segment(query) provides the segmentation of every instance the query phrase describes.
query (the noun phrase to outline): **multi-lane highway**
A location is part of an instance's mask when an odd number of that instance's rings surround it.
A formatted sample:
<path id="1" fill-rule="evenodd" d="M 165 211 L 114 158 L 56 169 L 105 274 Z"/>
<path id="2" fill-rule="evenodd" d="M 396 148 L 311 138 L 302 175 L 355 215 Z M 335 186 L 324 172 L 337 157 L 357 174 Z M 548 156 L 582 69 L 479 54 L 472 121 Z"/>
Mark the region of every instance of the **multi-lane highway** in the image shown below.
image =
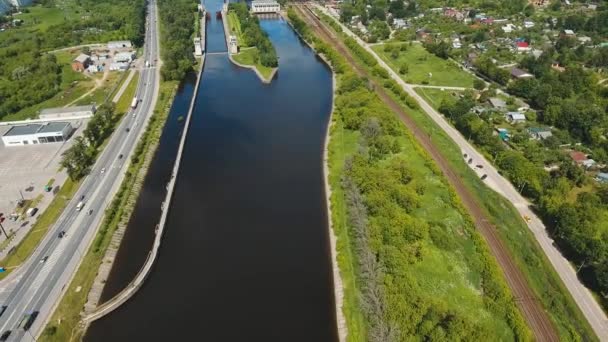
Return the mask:
<path id="1" fill-rule="evenodd" d="M 146 23 L 145 44 L 142 59 L 150 62 L 150 67 L 143 65 L 136 94 L 140 101 L 135 109 L 128 113 L 118 125 L 107 146 L 101 154 L 80 188 L 59 219 L 32 255 L 10 278 L 3 281 L 4 290 L 0 296 L 0 305 L 7 307 L 0 317 L 0 335 L 10 330 L 9 341 L 33 341 L 41 332 L 68 285 L 79 264 L 95 236 L 107 207 L 121 183 L 132 152 L 144 129 L 147 122 L 153 111 L 159 88 L 159 76 L 156 59 L 159 59 L 157 14 L 155 0 L 150 0 L 148 4 L 148 19 Z M 22 327 L 32 312 L 40 312 L 29 329 L 25 331 Z M 77 211 L 76 206 L 82 197 L 85 204 L 83 210 Z M 58 234 L 65 230 L 65 236 L 61 239 Z"/>

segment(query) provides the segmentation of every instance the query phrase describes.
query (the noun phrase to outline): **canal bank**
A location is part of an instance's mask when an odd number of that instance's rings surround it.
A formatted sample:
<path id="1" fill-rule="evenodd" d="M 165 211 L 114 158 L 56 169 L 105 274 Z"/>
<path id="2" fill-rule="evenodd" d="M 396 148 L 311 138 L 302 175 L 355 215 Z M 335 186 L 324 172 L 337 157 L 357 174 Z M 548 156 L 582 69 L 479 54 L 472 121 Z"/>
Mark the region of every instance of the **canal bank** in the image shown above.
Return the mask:
<path id="1" fill-rule="evenodd" d="M 235 341 L 250 340 L 337 341 L 325 195 L 323 188 L 323 142 L 331 109 L 331 72 L 282 20 L 262 21 L 262 26 L 276 46 L 282 62 L 281 75 L 268 85 L 261 85 L 256 75 L 231 64 L 225 54 L 213 54 L 225 50 L 222 22 L 209 22 L 207 34 L 209 52 L 194 111 L 173 201 L 159 258 L 148 279 L 137 294 L 117 310 L 92 324 L 86 341 L 177 340 L 212 340 Z M 207 4 L 210 11 L 216 10 Z"/>
<path id="2" fill-rule="evenodd" d="M 221 14 L 224 33 L 224 37 L 225 37 L 228 56 L 229 60 L 234 64 L 240 67 L 253 70 L 262 82 L 268 84 L 272 81 L 278 71 L 278 67 L 274 68 L 268 77 L 265 77 L 255 65 L 249 65 L 241 63 L 235 60 L 233 56 L 234 54 L 230 52 L 230 39 L 231 33 L 228 22 L 228 5 L 227 3 L 222 6 Z"/>

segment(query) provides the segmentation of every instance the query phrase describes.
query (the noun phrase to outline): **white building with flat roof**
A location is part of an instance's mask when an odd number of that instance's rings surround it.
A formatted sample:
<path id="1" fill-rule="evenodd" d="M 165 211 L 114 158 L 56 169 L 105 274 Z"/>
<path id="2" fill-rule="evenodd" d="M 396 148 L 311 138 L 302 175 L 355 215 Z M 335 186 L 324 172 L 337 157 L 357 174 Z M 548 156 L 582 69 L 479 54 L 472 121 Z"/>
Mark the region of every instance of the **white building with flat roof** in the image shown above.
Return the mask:
<path id="1" fill-rule="evenodd" d="M 280 5 L 278 2 L 271 0 L 253 0 L 251 3 L 251 12 L 256 13 L 276 13 L 280 12 Z"/>
<path id="2" fill-rule="evenodd" d="M 39 118 L 45 120 L 61 118 L 83 118 L 92 116 L 96 111 L 95 105 L 85 105 L 83 106 L 76 106 L 66 107 L 52 108 L 44 109 L 40 111 Z"/>
<path id="3" fill-rule="evenodd" d="M 2 139 L 5 146 L 9 147 L 13 146 L 32 145 L 66 141 L 69 137 L 73 130 L 72 125 L 68 122 L 48 122 L 50 123 L 18 125 L 13 126 L 3 134 Z"/>
<path id="4" fill-rule="evenodd" d="M 126 40 L 122 41 L 111 41 L 107 43 L 107 48 L 110 49 L 130 48 L 132 47 L 132 43 L 130 41 Z"/>

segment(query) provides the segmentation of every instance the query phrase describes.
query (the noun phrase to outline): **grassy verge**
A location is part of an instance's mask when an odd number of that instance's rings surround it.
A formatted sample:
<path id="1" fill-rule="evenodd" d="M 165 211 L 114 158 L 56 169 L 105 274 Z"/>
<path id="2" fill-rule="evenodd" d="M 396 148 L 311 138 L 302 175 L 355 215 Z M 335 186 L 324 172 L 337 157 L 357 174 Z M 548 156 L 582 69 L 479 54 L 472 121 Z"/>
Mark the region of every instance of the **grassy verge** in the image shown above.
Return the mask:
<path id="1" fill-rule="evenodd" d="M 124 180 L 105 214 L 104 219 L 91 247 L 87 252 L 73 279 L 43 333 L 37 341 L 67 341 L 80 340 L 84 332 L 79 329 L 80 315 L 96 276 L 106 250 L 110 243 L 114 232 L 119 226 L 127 223 L 137 199 L 150 162 L 158 144 L 177 86 L 177 82 L 162 82 L 157 104 L 148 126 L 136 148 Z"/>
<path id="2" fill-rule="evenodd" d="M 536 240 L 515 208 L 504 198 L 486 186 L 472 170 L 463 162 L 460 149 L 438 125 L 425 113 L 419 109 L 408 106 L 389 90 L 390 95 L 398 100 L 420 127 L 429 134 L 452 168 L 463 180 L 468 189 L 476 198 L 481 207 L 485 210 L 492 222 L 497 227 L 501 237 L 509 249 L 513 258 L 525 275 L 529 284 L 538 297 L 547 312 L 555 324 L 562 339 L 567 340 L 597 340 L 596 336 L 550 263 L 542 251 Z M 381 85 L 383 80 L 376 77 Z M 323 20 L 333 20 L 325 16 Z M 344 34 L 339 35 L 344 38 Z M 359 58 L 355 52 L 355 57 Z"/>
<path id="3" fill-rule="evenodd" d="M 405 66 L 405 73 L 398 73 L 404 81 L 414 84 L 425 84 L 439 86 L 446 86 L 465 87 L 472 88 L 475 77 L 466 72 L 449 60 L 442 59 L 430 53 L 420 44 L 394 43 L 395 44 L 386 44 L 374 45 L 372 48 L 394 71 L 399 72 L 401 68 Z M 395 52 L 384 51 L 387 45 L 393 47 Z"/>
<path id="4" fill-rule="evenodd" d="M 252 66 L 258 70 L 264 79 L 268 80 L 273 72 L 274 68 L 267 67 L 262 65 L 259 61 L 259 53 L 256 47 L 244 49 L 237 54 L 232 55 L 232 58 L 237 62 L 244 65 Z"/>
<path id="5" fill-rule="evenodd" d="M 230 31 L 232 34 L 236 35 L 239 46 L 243 47 L 247 47 L 247 45 L 245 45 L 245 41 L 242 35 L 241 26 L 240 28 L 240 23 L 236 14 L 234 11 L 229 11 L 228 14 L 228 23 Z"/>
<path id="6" fill-rule="evenodd" d="M 4 278 L 15 268 L 25 261 L 32 253 L 46 234 L 50 228 L 57 220 L 78 188 L 80 184 L 79 182 L 74 182 L 68 178 L 45 211 L 40 216 L 21 242 L 17 245 L 14 251 L 0 262 L 8 270 L 0 274 L 0 280 Z"/>
<path id="7" fill-rule="evenodd" d="M 139 77 L 139 72 L 135 72 L 135 74 L 126 88 L 119 100 L 116 104 L 116 113 L 125 113 L 129 110 L 132 100 L 135 95 L 137 88 Z"/>

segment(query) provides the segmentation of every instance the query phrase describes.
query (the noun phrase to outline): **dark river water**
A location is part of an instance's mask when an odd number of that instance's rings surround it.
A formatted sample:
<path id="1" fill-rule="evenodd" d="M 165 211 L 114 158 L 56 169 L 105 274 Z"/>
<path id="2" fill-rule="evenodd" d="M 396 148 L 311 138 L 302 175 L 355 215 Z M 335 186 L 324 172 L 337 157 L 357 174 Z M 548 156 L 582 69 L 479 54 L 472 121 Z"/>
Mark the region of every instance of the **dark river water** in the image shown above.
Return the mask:
<path id="1" fill-rule="evenodd" d="M 332 87 L 331 72 L 297 36 L 283 19 L 265 19 L 260 22 L 278 51 L 281 67 L 271 85 L 262 84 L 252 71 L 233 66 L 225 54 L 211 54 L 207 57 L 159 257 L 146 283 L 135 296 L 120 308 L 91 326 L 85 339 L 90 342 L 107 341 L 337 341 L 322 170 L 323 140 L 331 106 Z M 160 207 L 183 127 L 176 117 L 186 114 L 193 89 L 193 79 L 189 78 L 179 89 L 148 177 L 102 297 L 106 301 L 127 285 L 140 268 L 152 243 L 154 227 L 159 219 Z M 214 0 L 204 4 L 213 15 L 207 27 L 207 48 L 209 52 L 226 52 L 222 22 L 214 18 L 223 2 Z"/>

